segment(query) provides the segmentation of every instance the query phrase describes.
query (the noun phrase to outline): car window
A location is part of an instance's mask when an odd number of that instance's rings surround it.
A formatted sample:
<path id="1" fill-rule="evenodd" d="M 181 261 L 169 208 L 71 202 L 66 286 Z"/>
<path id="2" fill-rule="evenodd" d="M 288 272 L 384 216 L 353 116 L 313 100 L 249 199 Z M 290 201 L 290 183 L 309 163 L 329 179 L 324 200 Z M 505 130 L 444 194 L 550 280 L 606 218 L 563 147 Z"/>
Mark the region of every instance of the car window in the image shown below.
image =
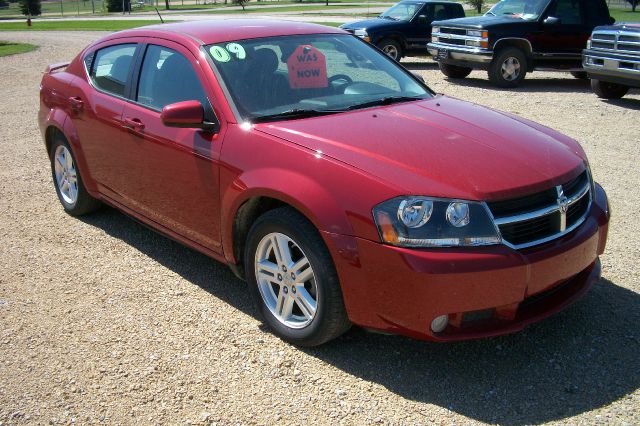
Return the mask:
<path id="1" fill-rule="evenodd" d="M 380 15 L 381 18 L 385 18 L 393 20 L 404 21 L 410 21 L 422 6 L 421 4 L 413 3 L 398 3 Z"/>
<path id="2" fill-rule="evenodd" d="M 172 49 L 163 46 L 149 45 L 145 54 L 138 84 L 137 102 L 156 110 L 161 110 L 165 106 L 173 103 L 190 100 L 198 100 L 207 111 L 208 102 L 204 89 L 192 65 L 186 57 Z"/>
<path id="3" fill-rule="evenodd" d="M 549 15 L 550 16 L 559 18 L 561 24 L 572 25 L 581 24 L 582 21 L 581 16 L 581 5 L 583 2 L 575 0 L 557 0 L 550 10 Z"/>
<path id="4" fill-rule="evenodd" d="M 125 89 L 134 54 L 138 44 L 123 44 L 108 47 L 98 50 L 95 55 L 90 75 L 95 86 L 104 91 L 121 96 L 125 96 Z"/>
<path id="5" fill-rule="evenodd" d="M 436 5 L 432 5 L 429 9 L 429 13 L 427 15 L 429 21 L 440 20 L 444 20 L 448 18 L 448 14 L 445 5 L 441 4 L 434 4 Z"/>
<path id="6" fill-rule="evenodd" d="M 378 50 L 354 37 L 347 35 L 308 35 L 304 36 L 285 36 L 233 41 L 206 46 L 215 66 L 241 115 L 248 119 L 297 109 L 342 110 L 364 102 L 387 97 L 429 97 L 429 93 L 395 63 Z"/>

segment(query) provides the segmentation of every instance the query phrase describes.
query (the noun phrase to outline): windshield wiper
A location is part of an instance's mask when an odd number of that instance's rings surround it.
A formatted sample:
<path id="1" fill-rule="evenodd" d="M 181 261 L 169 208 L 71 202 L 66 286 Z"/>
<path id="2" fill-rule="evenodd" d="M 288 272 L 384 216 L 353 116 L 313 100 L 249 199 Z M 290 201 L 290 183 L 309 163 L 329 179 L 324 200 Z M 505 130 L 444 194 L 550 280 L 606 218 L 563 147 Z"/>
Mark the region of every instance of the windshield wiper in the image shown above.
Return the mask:
<path id="1" fill-rule="evenodd" d="M 493 16 L 496 16 L 495 13 L 491 12 L 492 11 L 488 11 L 485 13 L 485 17 L 487 15 Z"/>
<path id="2" fill-rule="evenodd" d="M 376 106 L 385 105 L 424 99 L 424 97 L 416 96 L 390 96 L 386 97 L 349 106 L 344 110 L 352 110 L 359 109 Z"/>
<path id="3" fill-rule="evenodd" d="M 252 117 L 251 120 L 255 123 L 263 122 L 268 121 L 273 121 L 281 119 L 293 119 L 311 117 L 324 115 L 337 113 L 342 111 L 336 110 L 328 110 L 306 109 L 291 109 L 277 113 L 258 116 Z"/>

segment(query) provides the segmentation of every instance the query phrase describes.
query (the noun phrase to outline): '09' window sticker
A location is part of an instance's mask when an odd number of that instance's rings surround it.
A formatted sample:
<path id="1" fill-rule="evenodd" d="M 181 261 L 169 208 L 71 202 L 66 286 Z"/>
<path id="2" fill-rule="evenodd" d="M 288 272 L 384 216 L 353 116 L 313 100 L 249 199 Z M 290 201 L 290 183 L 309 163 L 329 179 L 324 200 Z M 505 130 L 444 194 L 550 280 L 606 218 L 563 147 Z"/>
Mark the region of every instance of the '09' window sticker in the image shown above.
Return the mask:
<path id="1" fill-rule="evenodd" d="M 231 61 L 231 55 L 235 56 L 236 59 L 240 60 L 244 60 L 246 57 L 246 52 L 244 48 L 240 44 L 236 43 L 229 43 L 224 47 L 216 45 L 209 48 L 209 51 L 213 59 L 219 62 L 225 63 Z"/>

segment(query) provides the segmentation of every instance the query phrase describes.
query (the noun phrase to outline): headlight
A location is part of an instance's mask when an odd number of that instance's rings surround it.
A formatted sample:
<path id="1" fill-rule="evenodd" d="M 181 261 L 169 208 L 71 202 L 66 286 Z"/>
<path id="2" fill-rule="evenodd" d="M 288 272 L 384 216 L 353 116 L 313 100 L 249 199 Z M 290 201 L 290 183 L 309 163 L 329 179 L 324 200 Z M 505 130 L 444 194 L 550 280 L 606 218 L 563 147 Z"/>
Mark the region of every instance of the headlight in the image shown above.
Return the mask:
<path id="1" fill-rule="evenodd" d="M 484 30 L 467 30 L 467 34 L 468 36 L 484 38 L 488 38 L 488 31 Z"/>
<path id="2" fill-rule="evenodd" d="M 354 35 L 363 38 L 368 37 L 368 34 L 366 30 L 364 29 L 357 29 L 354 31 Z"/>
<path id="3" fill-rule="evenodd" d="M 440 31 L 440 27 L 435 26 L 433 27 L 432 28 L 432 34 L 435 33 L 439 33 Z"/>
<path id="4" fill-rule="evenodd" d="M 409 247 L 444 247 L 489 245 L 501 243 L 501 239 L 498 231 L 485 204 L 480 202 L 460 200 L 452 200 L 418 196 L 394 198 L 378 205 L 373 209 L 373 214 L 382 242 L 396 246 Z"/>
<path id="5" fill-rule="evenodd" d="M 590 37 L 587 41 L 586 47 L 587 49 L 591 49 L 592 45 L 592 42 Z"/>

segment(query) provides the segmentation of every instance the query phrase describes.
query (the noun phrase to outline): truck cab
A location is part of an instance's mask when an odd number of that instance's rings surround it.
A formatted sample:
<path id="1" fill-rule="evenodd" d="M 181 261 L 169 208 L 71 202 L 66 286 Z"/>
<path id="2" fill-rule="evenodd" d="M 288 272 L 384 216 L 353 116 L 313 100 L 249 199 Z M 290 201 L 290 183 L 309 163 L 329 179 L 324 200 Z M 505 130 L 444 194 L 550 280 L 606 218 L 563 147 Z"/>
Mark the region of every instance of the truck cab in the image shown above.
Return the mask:
<path id="1" fill-rule="evenodd" d="M 464 17 L 465 13 L 461 4 L 447 1 L 405 0 L 396 4 L 375 18 L 343 24 L 341 28 L 376 46 L 393 59 L 399 62 L 402 57 L 410 55 L 428 55 L 426 45 L 431 39 L 431 21 Z"/>
<path id="2" fill-rule="evenodd" d="M 438 63 L 441 71 L 450 78 L 464 78 L 474 69 L 487 70 L 490 81 L 498 87 L 516 87 L 525 77 L 526 73 L 535 70 L 556 70 L 572 72 L 577 77 L 583 77 L 582 52 L 594 27 L 613 23 L 605 0 L 501 0 L 483 16 L 433 22 L 432 41 L 428 45 L 428 51 Z"/>

